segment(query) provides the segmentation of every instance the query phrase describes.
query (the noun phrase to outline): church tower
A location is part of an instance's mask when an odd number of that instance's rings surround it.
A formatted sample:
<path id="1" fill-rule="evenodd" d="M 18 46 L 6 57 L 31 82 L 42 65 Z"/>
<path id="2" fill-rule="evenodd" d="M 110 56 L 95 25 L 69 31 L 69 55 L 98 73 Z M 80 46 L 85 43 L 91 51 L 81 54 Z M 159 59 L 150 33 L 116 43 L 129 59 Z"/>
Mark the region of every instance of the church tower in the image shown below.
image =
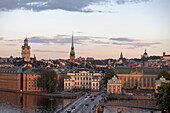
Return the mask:
<path id="1" fill-rule="evenodd" d="M 75 62 L 75 54 L 74 47 L 73 38 L 73 34 L 72 37 L 72 44 L 70 54 L 70 62 Z"/>
<path id="2" fill-rule="evenodd" d="M 123 55 L 121 51 L 120 58 L 121 59 L 123 59 Z"/>
<path id="3" fill-rule="evenodd" d="M 29 60 L 30 62 L 30 46 L 28 46 L 28 39 L 26 37 L 24 41 L 24 46 L 22 46 L 22 58 L 24 58 L 24 61 L 28 62 Z"/>

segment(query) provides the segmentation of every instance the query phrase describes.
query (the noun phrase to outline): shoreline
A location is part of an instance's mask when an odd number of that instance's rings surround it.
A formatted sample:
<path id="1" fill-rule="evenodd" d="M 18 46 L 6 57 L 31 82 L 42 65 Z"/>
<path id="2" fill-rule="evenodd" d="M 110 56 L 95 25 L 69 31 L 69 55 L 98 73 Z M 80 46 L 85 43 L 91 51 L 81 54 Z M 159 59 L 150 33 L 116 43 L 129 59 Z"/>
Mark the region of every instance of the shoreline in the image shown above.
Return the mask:
<path id="1" fill-rule="evenodd" d="M 27 91 L 20 92 L 16 90 L 2 89 L 0 89 L 0 91 L 8 92 L 22 94 L 34 95 L 41 96 L 45 96 L 57 98 L 73 99 L 74 99 L 78 98 L 84 94 L 82 92 L 76 93 L 71 93 L 63 92 L 65 93 L 61 92 L 61 94 L 55 94 L 43 92 L 25 92 Z"/>
<path id="2" fill-rule="evenodd" d="M 156 100 L 156 98 L 152 96 L 144 96 L 130 95 L 120 95 L 116 94 L 114 95 L 108 94 L 107 97 L 109 100 Z"/>

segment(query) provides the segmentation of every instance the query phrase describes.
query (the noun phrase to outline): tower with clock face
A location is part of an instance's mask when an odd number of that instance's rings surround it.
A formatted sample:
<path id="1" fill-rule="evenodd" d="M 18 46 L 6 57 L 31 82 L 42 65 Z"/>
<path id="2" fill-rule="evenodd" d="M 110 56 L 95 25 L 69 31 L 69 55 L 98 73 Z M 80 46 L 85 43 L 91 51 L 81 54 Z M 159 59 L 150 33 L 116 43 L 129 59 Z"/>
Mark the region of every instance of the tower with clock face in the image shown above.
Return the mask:
<path id="1" fill-rule="evenodd" d="M 30 60 L 30 46 L 28 46 L 28 39 L 26 37 L 24 41 L 24 46 L 22 46 L 22 58 L 24 58 L 24 61 L 29 62 Z"/>

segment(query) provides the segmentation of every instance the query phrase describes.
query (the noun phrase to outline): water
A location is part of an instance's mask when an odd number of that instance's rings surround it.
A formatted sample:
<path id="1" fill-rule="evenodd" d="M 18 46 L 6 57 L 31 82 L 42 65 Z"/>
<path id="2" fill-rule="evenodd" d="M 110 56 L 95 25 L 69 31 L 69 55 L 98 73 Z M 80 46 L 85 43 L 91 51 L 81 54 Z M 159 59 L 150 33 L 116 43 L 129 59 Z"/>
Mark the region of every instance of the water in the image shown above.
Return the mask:
<path id="1" fill-rule="evenodd" d="M 120 108 L 122 109 L 122 113 L 161 113 L 161 111 L 152 110 L 148 109 L 133 108 L 127 107 L 119 107 L 107 106 L 103 108 L 104 112 L 105 113 L 117 113 Z M 156 107 L 156 101 L 154 100 L 111 100 L 106 103 L 118 104 L 129 105 L 141 106 L 152 107 Z"/>
<path id="2" fill-rule="evenodd" d="M 51 99 L 51 97 L 41 96 L 31 95 L 21 94 L 9 92 L 0 91 L 0 113 L 36 113 L 51 113 L 56 112 L 63 107 L 71 102 L 71 99 L 67 99 L 57 98 Z"/>
<path id="3" fill-rule="evenodd" d="M 70 103 L 71 101 L 71 99 L 55 98 L 52 101 L 50 97 L 33 95 L 20 94 L 16 93 L 0 91 L 0 113 L 51 113 L 56 112 L 64 106 Z M 152 100 L 111 100 L 107 103 L 118 104 L 133 105 L 142 106 L 146 106 L 155 107 L 156 105 L 156 101 Z M 122 113 L 151 113 L 151 111 L 153 111 L 153 113 L 160 113 L 160 111 L 157 111 L 145 109 L 133 108 L 122 107 Z M 108 106 L 104 108 L 104 113 L 117 113 L 118 109 L 118 107 L 112 107 Z"/>

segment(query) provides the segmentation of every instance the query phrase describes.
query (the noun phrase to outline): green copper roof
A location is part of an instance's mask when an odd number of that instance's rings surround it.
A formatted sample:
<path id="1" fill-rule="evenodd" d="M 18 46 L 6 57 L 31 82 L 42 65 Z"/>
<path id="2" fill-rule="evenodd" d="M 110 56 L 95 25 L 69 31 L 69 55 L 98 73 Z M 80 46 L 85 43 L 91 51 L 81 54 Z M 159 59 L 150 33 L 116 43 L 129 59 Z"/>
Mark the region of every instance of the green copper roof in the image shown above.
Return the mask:
<path id="1" fill-rule="evenodd" d="M 64 77 L 64 79 L 71 79 L 71 77 L 67 75 L 67 76 Z"/>
<path id="2" fill-rule="evenodd" d="M 115 76 L 113 77 L 111 78 L 113 79 L 108 80 L 108 83 L 111 84 L 121 84 L 121 80 L 117 79 L 117 77 Z"/>
<path id="3" fill-rule="evenodd" d="M 116 74 L 130 74 L 136 72 L 136 71 L 140 73 L 147 74 L 159 74 L 161 70 L 159 68 L 151 67 L 117 67 L 113 70 L 115 70 Z"/>
<path id="4" fill-rule="evenodd" d="M 15 73 L 22 73 L 22 68 L 12 67 L 14 68 L 4 67 L 0 67 L 0 72 Z"/>

